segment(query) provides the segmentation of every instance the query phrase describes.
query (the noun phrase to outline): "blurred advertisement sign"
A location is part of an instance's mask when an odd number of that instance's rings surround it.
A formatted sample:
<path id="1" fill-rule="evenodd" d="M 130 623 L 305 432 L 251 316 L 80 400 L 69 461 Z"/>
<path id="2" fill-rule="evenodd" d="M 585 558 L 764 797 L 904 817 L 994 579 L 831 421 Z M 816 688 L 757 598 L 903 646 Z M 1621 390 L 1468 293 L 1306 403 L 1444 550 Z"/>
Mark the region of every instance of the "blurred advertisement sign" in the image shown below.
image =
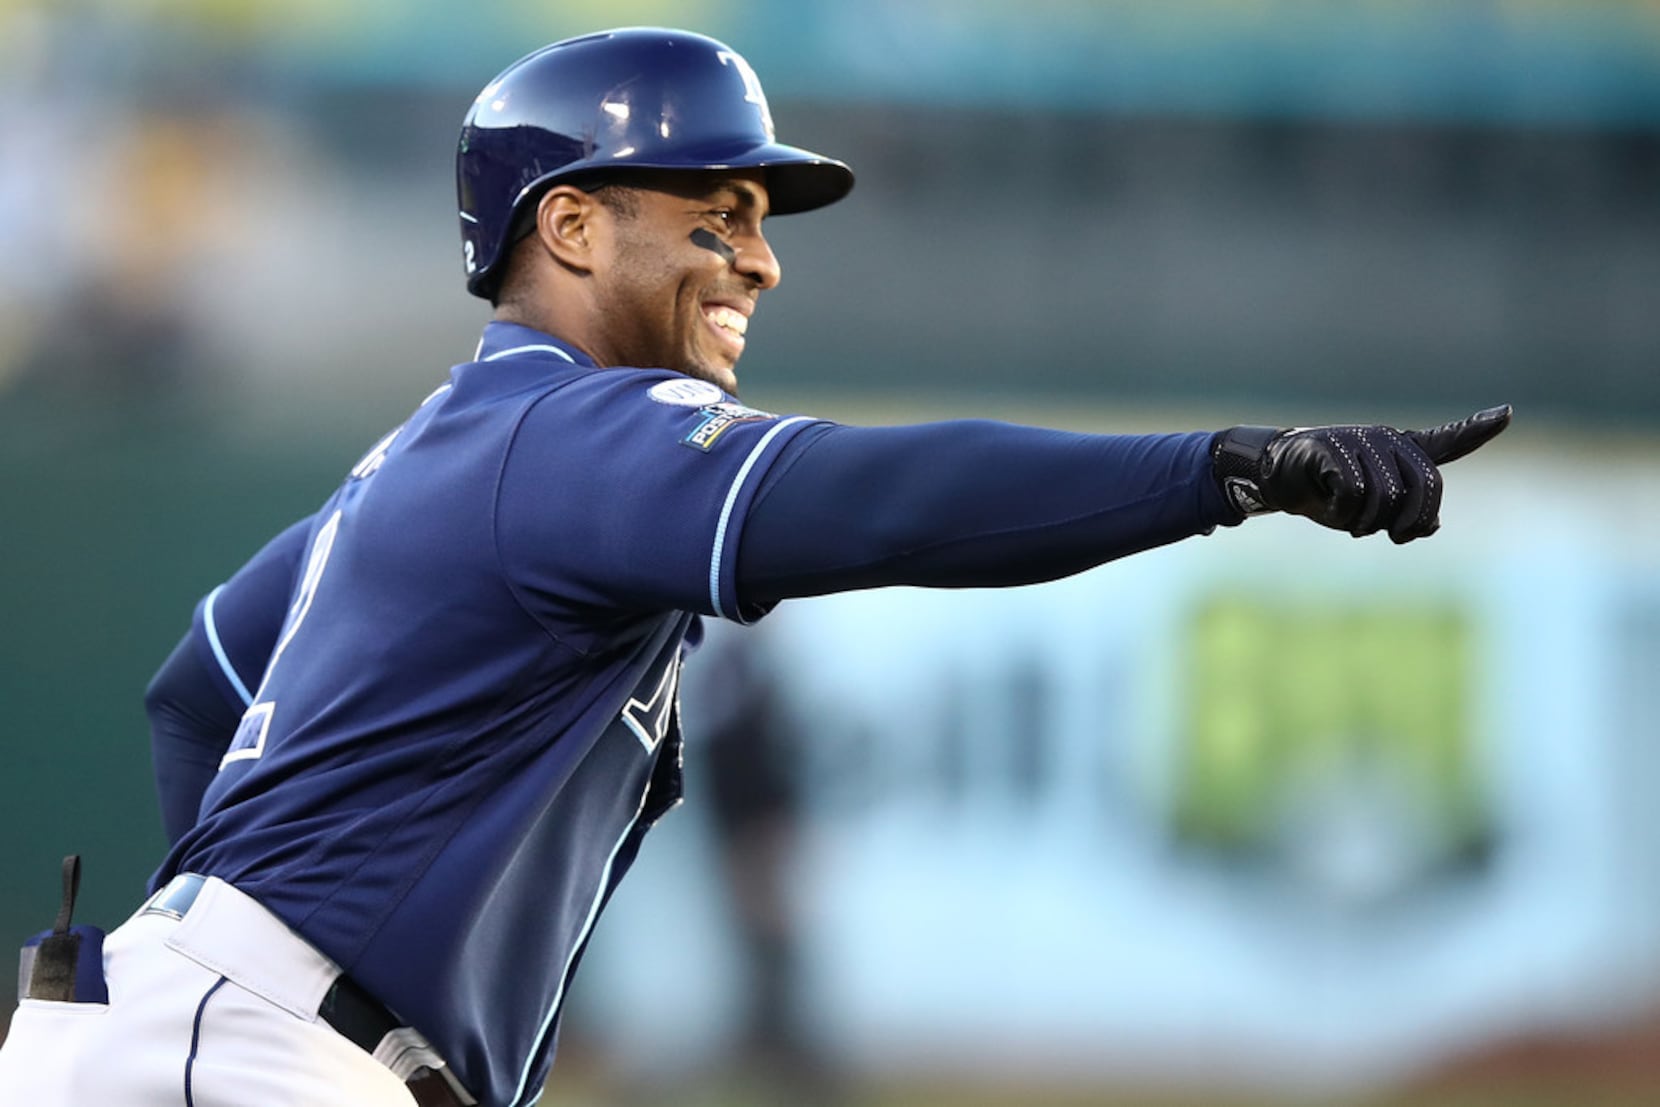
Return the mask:
<path id="1" fill-rule="evenodd" d="M 1274 602 L 1234 591 L 1205 603 L 1188 621 L 1190 684 L 1188 718 L 1176 737 L 1179 771 L 1171 828 L 1177 840 L 1234 858 L 1259 876 L 1269 872 L 1305 886 L 1305 890 L 1363 906 L 1412 892 L 1416 883 L 1484 862 L 1499 832 L 1485 798 L 1490 787 L 1473 730 L 1474 675 L 1481 670 L 1469 614 L 1453 604 L 1367 602 L 1361 595 L 1335 603 Z"/>

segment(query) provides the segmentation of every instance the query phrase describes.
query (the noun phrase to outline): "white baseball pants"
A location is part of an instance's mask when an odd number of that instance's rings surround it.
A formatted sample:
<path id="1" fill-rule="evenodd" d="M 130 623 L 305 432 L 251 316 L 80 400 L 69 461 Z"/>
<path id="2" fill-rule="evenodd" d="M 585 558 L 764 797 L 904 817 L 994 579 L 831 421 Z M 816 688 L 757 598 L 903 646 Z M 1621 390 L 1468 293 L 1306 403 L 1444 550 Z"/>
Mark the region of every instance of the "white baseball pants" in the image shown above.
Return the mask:
<path id="1" fill-rule="evenodd" d="M 141 912 L 106 937 L 104 952 L 109 1004 L 23 1000 L 0 1054 L 0 1107 L 412 1107 L 416 1100 L 401 1078 L 316 1017 L 318 1006 L 340 970 L 255 901 L 219 880 L 209 879 L 184 919 Z"/>

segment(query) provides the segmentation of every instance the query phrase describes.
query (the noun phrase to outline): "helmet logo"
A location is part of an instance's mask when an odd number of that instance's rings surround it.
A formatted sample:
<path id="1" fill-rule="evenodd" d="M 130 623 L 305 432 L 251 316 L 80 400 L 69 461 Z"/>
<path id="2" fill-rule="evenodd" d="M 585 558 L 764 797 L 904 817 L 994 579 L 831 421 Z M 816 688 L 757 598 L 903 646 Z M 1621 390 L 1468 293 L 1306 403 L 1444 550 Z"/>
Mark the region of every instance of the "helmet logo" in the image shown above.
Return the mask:
<path id="1" fill-rule="evenodd" d="M 775 140 L 775 130 L 773 120 L 758 76 L 746 60 L 735 52 L 721 49 L 716 55 L 723 65 L 729 65 L 736 69 L 745 85 L 746 93 L 744 99 L 757 106 L 762 126 L 769 142 Z"/>

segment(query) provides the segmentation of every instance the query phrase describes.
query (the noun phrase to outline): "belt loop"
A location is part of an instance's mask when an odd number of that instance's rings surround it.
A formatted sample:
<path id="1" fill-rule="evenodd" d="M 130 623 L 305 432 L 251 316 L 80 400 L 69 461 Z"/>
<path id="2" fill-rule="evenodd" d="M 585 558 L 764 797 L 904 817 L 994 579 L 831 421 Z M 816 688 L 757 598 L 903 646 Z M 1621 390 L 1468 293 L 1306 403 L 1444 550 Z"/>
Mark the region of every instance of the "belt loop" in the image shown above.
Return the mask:
<path id="1" fill-rule="evenodd" d="M 197 874 L 179 874 L 148 900 L 138 914 L 157 914 L 166 916 L 178 921 L 182 920 L 196 900 L 207 878 Z"/>

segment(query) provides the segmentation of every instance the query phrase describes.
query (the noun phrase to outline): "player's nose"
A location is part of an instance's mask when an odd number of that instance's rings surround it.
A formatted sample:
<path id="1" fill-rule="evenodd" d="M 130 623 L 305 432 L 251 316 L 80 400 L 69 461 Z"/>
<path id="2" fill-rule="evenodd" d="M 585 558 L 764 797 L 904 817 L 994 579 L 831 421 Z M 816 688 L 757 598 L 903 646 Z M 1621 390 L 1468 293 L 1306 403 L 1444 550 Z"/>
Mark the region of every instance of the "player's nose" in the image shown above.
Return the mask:
<path id="1" fill-rule="evenodd" d="M 781 282 L 781 265 L 763 234 L 758 230 L 740 239 L 733 263 L 738 272 L 751 280 L 762 290 L 774 288 Z"/>

